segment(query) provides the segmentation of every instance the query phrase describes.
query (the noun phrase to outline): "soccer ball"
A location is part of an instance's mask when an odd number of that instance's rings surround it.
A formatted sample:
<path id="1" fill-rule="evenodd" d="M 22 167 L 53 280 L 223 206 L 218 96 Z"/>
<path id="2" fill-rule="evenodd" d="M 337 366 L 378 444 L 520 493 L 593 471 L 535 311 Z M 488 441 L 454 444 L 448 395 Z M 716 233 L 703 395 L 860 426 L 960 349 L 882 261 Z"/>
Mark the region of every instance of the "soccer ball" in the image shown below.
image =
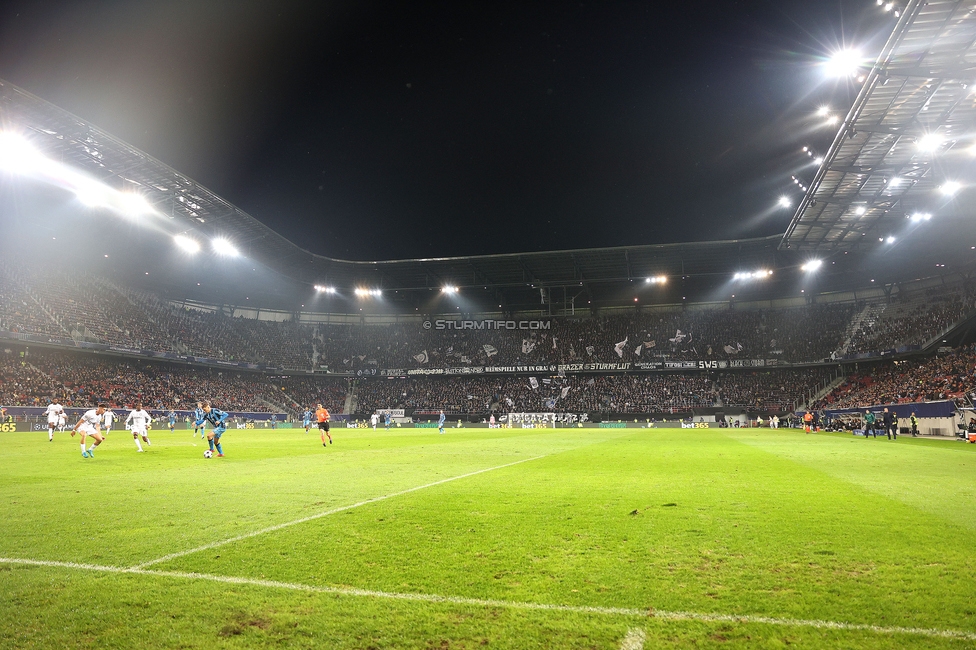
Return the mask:
<path id="1" fill-rule="evenodd" d="M 204 458 L 206 458 L 208 459 L 212 457 L 212 451 L 208 449 L 204 451 Z"/>

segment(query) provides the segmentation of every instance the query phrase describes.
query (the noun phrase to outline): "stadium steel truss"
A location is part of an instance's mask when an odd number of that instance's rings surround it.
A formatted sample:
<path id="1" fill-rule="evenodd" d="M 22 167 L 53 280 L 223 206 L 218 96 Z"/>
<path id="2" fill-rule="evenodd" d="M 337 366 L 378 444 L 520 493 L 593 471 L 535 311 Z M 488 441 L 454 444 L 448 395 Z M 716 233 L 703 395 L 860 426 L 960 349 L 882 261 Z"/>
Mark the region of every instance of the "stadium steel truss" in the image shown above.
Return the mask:
<path id="1" fill-rule="evenodd" d="M 974 207 L 952 199 L 944 183 L 972 179 L 976 134 L 976 4 L 971 0 L 910 0 L 873 67 L 868 72 L 857 97 L 798 208 L 780 246 L 797 250 L 851 250 L 903 230 L 913 220 L 971 221 Z M 925 237 L 923 231 L 912 236 Z"/>

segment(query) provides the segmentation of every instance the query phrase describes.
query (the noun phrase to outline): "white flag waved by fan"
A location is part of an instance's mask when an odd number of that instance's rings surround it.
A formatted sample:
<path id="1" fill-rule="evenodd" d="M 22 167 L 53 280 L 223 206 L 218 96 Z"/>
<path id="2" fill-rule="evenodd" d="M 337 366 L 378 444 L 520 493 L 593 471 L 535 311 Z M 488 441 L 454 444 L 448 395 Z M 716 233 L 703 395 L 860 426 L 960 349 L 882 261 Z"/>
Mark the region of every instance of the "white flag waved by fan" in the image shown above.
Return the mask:
<path id="1" fill-rule="evenodd" d="M 498 350 L 492 345 L 484 344 L 483 348 L 486 354 L 489 358 L 498 354 Z"/>
<path id="2" fill-rule="evenodd" d="M 595 347 L 593 346 L 586 346 L 585 350 L 588 355 L 589 356 L 593 356 L 593 355 L 595 351 Z"/>
<path id="3" fill-rule="evenodd" d="M 616 343 L 613 348 L 618 357 L 623 358 L 623 349 L 627 344 L 629 340 L 629 337 L 625 337 L 623 341 Z"/>
<path id="4" fill-rule="evenodd" d="M 419 363 L 428 363 L 429 359 L 427 351 L 423 350 L 422 352 L 412 357 Z"/>
<path id="5" fill-rule="evenodd" d="M 565 386 L 561 389 L 561 393 L 560 397 L 561 399 L 565 399 L 569 393 L 571 389 L 569 386 Z"/>
<path id="6" fill-rule="evenodd" d="M 530 377 L 529 380 L 530 387 L 533 389 L 538 389 L 539 385 L 538 380 L 534 377 Z"/>
<path id="7" fill-rule="evenodd" d="M 523 339 L 522 344 L 522 350 L 523 354 L 527 354 L 532 352 L 536 346 L 535 340 Z"/>
<path id="8" fill-rule="evenodd" d="M 639 344 L 634 350 L 634 354 L 639 357 L 641 354 L 643 348 L 643 344 Z"/>
<path id="9" fill-rule="evenodd" d="M 677 328 L 675 337 L 668 339 L 672 343 L 678 344 L 684 341 L 687 335 Z"/>

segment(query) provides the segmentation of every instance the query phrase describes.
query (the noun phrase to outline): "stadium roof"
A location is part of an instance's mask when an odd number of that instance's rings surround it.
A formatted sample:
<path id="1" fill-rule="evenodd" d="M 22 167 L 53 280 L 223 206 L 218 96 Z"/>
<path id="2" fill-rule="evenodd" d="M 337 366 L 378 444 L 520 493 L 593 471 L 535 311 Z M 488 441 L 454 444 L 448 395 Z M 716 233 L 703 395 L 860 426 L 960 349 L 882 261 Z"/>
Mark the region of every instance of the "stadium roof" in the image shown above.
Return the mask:
<path id="1" fill-rule="evenodd" d="M 962 183 L 973 176 L 976 133 L 976 5 L 970 0 L 910 0 L 872 69 L 867 73 L 859 93 L 783 237 L 781 248 L 816 250 L 850 250 L 883 237 L 901 234 L 909 227 L 914 241 L 946 237 L 945 229 L 924 228 L 926 221 L 953 223 L 974 216 L 973 202 L 958 201 L 957 193 L 966 189 Z"/>
<path id="2" fill-rule="evenodd" d="M 753 239 L 462 257 L 364 262 L 332 259 L 310 253 L 262 224 L 255 218 L 197 182 L 133 146 L 10 83 L 0 80 L 0 117 L 4 128 L 13 128 L 30 135 L 31 144 L 49 158 L 76 167 L 115 189 L 141 193 L 157 212 L 171 219 L 173 233 L 185 232 L 209 238 L 219 236 L 227 238 L 245 255 L 292 279 L 304 283 L 348 287 L 367 286 L 406 291 L 438 288 L 449 282 L 463 287 L 481 285 L 507 304 L 518 303 L 515 293 L 534 294 L 538 305 L 538 288 L 579 286 L 588 294 L 598 285 L 625 285 L 658 275 L 700 277 L 727 275 L 732 268 L 749 271 L 762 267 L 773 268 L 793 263 L 792 254 L 776 251 L 779 236 Z"/>

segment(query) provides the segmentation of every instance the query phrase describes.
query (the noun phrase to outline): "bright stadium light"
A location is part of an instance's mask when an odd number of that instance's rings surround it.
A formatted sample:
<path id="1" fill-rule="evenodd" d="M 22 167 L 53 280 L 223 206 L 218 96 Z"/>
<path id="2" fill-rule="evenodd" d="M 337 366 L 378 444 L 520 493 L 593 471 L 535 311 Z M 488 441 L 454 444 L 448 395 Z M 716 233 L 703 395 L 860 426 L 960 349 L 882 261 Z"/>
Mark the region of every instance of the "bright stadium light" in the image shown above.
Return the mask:
<path id="1" fill-rule="evenodd" d="M 930 213 L 916 212 L 910 216 L 912 221 L 926 221 L 931 220 L 932 216 Z"/>
<path id="2" fill-rule="evenodd" d="M 153 211 L 153 207 L 143 194 L 127 192 L 118 194 L 119 203 L 125 213 L 131 216 L 136 216 L 148 213 Z"/>
<path id="3" fill-rule="evenodd" d="M 442 287 L 441 291 L 446 294 L 457 294 L 459 291 L 459 287 L 451 285 L 447 285 Z"/>
<path id="4" fill-rule="evenodd" d="M 382 294 L 381 290 L 377 289 L 356 288 L 354 292 L 356 296 L 361 298 L 372 297 L 378 297 Z"/>
<path id="5" fill-rule="evenodd" d="M 27 139 L 18 134 L 10 132 L 0 132 L 0 169 L 5 169 L 12 172 L 23 173 L 28 173 L 42 165 L 45 159 L 30 143 Z"/>
<path id="6" fill-rule="evenodd" d="M 946 181 L 938 188 L 941 193 L 946 196 L 951 196 L 957 193 L 962 187 L 961 183 L 954 181 Z"/>
<path id="7" fill-rule="evenodd" d="M 753 272 L 738 272 L 734 274 L 733 279 L 738 280 L 765 279 L 774 273 L 770 270 L 758 270 Z"/>
<path id="8" fill-rule="evenodd" d="M 860 50 L 848 48 L 834 53 L 825 64 L 825 71 L 828 76 L 837 77 L 852 77 L 856 75 L 863 60 Z"/>
<path id="9" fill-rule="evenodd" d="M 113 191 L 106 186 L 96 181 L 87 181 L 89 182 L 80 183 L 75 190 L 75 195 L 82 204 L 90 208 L 107 207 L 110 203 L 111 195 Z"/>
<path id="10" fill-rule="evenodd" d="M 896 240 L 897 239 L 893 236 L 888 236 L 886 240 L 885 240 L 887 244 L 893 244 Z"/>
<path id="11" fill-rule="evenodd" d="M 865 214 L 866 212 L 866 207 L 861 205 L 855 207 L 854 211 L 856 215 L 860 216 Z"/>
<path id="12" fill-rule="evenodd" d="M 801 270 L 807 272 L 813 272 L 819 269 L 822 265 L 822 260 L 810 260 L 801 266 Z"/>
<path id="13" fill-rule="evenodd" d="M 663 275 L 648 277 L 644 280 L 646 284 L 665 284 L 667 281 L 667 277 Z"/>
<path id="14" fill-rule="evenodd" d="M 193 254 L 199 252 L 201 248 L 199 243 L 194 239 L 181 235 L 176 235 L 174 238 L 175 243 L 183 250 L 188 253 Z"/>
<path id="15" fill-rule="evenodd" d="M 825 117 L 830 111 L 829 106 L 824 105 L 817 108 L 816 115 L 820 117 Z"/>
<path id="16" fill-rule="evenodd" d="M 792 206 L 790 199 L 786 196 L 780 196 L 778 200 L 778 205 L 784 208 L 788 208 Z"/>
<path id="17" fill-rule="evenodd" d="M 813 159 L 813 163 L 817 165 L 818 166 L 822 165 L 824 161 L 824 159 L 822 156 L 818 156 Z"/>
<path id="18" fill-rule="evenodd" d="M 830 115 L 826 120 L 826 124 L 832 126 L 838 123 L 840 119 L 839 116 L 835 115 Z"/>
<path id="19" fill-rule="evenodd" d="M 314 287 L 317 292 L 329 294 L 336 294 L 336 287 L 319 285 L 315 285 Z"/>
<path id="20" fill-rule="evenodd" d="M 916 140 L 916 147 L 919 151 L 926 152 L 934 152 L 945 142 L 944 138 L 937 133 L 927 133 Z"/>
<path id="21" fill-rule="evenodd" d="M 230 241 L 225 238 L 219 238 L 212 240 L 211 244 L 214 251 L 222 256 L 231 257 L 236 257 L 240 255 L 239 251 L 234 247 Z"/>

